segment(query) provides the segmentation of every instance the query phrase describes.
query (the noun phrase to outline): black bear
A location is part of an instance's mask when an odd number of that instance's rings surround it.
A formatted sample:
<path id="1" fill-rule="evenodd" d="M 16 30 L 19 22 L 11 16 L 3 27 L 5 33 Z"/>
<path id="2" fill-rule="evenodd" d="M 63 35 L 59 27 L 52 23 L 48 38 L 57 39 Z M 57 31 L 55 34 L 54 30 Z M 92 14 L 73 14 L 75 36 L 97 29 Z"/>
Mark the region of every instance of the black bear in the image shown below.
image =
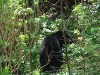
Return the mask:
<path id="1" fill-rule="evenodd" d="M 62 60 L 63 62 L 62 55 L 62 45 L 65 44 L 65 42 L 66 41 L 66 44 L 70 44 L 74 41 L 73 40 L 69 35 L 65 34 L 65 39 L 66 40 L 64 42 L 64 37 L 62 32 L 60 31 L 57 32 L 52 34 L 48 36 L 43 40 L 40 50 L 40 65 L 42 70 L 40 71 L 43 72 L 47 72 L 54 73 L 59 71 L 62 64 L 63 64 Z"/>

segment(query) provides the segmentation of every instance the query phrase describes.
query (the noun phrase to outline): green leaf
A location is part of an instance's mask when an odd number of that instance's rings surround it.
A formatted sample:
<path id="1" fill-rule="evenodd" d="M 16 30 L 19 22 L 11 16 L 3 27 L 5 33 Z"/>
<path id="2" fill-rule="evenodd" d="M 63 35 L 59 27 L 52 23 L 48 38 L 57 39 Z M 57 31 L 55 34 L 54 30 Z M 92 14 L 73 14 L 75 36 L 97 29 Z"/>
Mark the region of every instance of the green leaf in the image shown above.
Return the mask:
<path id="1" fill-rule="evenodd" d="M 96 19 L 93 20 L 94 23 L 98 23 L 98 20 Z"/>
<path id="2" fill-rule="evenodd" d="M 99 12 L 100 11 L 100 4 L 96 6 L 96 8 Z"/>
<path id="3" fill-rule="evenodd" d="M 9 68 L 6 66 L 1 73 L 1 75 L 11 75 L 9 71 Z"/>

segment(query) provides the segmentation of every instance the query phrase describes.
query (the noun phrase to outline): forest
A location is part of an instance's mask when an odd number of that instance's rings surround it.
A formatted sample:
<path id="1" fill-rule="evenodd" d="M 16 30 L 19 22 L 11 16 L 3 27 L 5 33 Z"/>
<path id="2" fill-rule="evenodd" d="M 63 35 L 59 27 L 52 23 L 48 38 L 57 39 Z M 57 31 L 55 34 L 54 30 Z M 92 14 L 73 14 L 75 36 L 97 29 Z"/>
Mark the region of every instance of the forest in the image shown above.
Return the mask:
<path id="1" fill-rule="evenodd" d="M 0 75 L 100 75 L 100 0 L 0 0 Z M 46 66 L 53 60 L 50 60 L 54 57 L 58 58 L 59 56 L 54 55 L 49 59 L 50 55 L 46 56 L 49 58 L 46 60 L 46 59 L 41 57 L 41 61 L 43 58 L 46 61 L 42 61 L 43 62 L 47 61 L 47 62 L 48 64 L 41 67 L 40 59 L 40 55 L 43 45 L 48 46 L 49 49 L 51 44 L 52 43 L 47 43 L 51 41 L 49 40 L 44 44 L 43 39 L 50 35 L 53 36 L 56 34 L 58 35 L 56 31 L 60 31 L 69 35 L 73 40 L 73 42 L 67 45 L 65 40 L 58 37 L 57 35 L 55 39 L 57 40 L 58 39 L 64 41 L 63 45 L 58 41 L 61 45 L 61 53 L 62 59 L 64 61 L 59 61 L 60 62 L 64 62 L 59 69 L 61 71 L 54 73 L 49 72 L 45 73 L 46 72 L 40 73 L 44 69 L 42 68 Z M 58 46 L 60 47 L 57 43 L 54 47 L 52 44 L 53 49 L 57 45 Z M 55 43 L 55 40 L 51 42 Z M 53 63 L 58 64 L 58 62 Z M 55 68 L 57 67 L 53 66 L 55 70 Z M 67 37 L 62 37 L 65 38 L 69 38 Z M 52 52 L 51 50 L 51 54 L 52 56 Z"/>

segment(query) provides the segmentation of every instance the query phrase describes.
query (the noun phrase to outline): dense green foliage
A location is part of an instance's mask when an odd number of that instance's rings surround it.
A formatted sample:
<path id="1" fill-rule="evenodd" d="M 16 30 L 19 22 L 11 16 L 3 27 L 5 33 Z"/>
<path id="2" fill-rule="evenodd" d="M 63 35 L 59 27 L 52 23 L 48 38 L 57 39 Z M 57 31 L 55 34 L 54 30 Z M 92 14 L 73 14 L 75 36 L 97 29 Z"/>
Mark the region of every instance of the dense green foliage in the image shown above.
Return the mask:
<path id="1" fill-rule="evenodd" d="M 28 7 L 24 0 L 1 0 L 0 3 L 0 66 L 2 62 L 6 62 L 8 61 L 12 62 L 13 61 L 16 65 L 14 66 L 17 66 L 17 69 L 20 69 L 21 73 L 27 75 L 25 74 L 30 74 L 30 63 L 32 59 L 32 65 L 31 63 L 32 70 L 32 74 L 35 75 L 39 75 L 40 69 L 39 57 L 40 47 L 42 40 L 48 35 L 58 30 L 61 30 L 63 27 L 71 37 L 75 40 L 73 44 L 67 46 L 68 54 L 68 55 L 70 59 L 69 63 L 70 65 L 70 70 L 72 75 L 100 75 L 100 7 L 99 0 L 90 0 L 92 1 L 92 5 L 83 4 L 85 5 L 79 4 L 75 6 L 74 6 L 72 11 L 67 13 L 68 12 L 58 15 L 55 19 L 49 18 L 46 16 L 49 14 L 41 14 L 41 15 L 35 10 L 39 10 L 38 5 L 39 0 L 33 0 L 33 8 Z M 10 64 L 9 66 L 5 66 L 1 72 L 1 66 L 0 69 L 0 75 L 10 75 L 9 68 Z M 61 75 L 68 74 L 68 66 L 69 65 L 66 64 L 62 65 L 62 71 L 57 75 Z M 66 60 L 66 50 L 64 46 L 63 51 L 63 56 L 65 62 Z M 46 12 L 50 14 L 49 16 L 52 15 L 49 11 Z M 44 1 L 49 1 L 47 0 L 46 0 Z M 61 17 L 62 15 L 63 19 Z M 31 55 L 31 59 L 30 58 Z"/>

